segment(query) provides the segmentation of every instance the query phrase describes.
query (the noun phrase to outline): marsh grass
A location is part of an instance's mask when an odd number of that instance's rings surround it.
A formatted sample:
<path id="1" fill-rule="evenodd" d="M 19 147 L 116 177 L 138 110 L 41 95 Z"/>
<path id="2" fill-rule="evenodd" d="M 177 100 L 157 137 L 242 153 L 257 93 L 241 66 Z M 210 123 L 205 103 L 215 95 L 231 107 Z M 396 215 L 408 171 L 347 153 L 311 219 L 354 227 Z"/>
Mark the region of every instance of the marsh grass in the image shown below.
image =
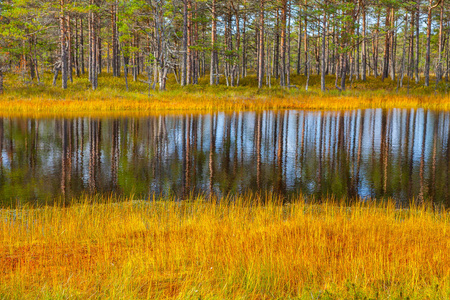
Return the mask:
<path id="1" fill-rule="evenodd" d="M 352 87 L 342 93 L 334 88 L 334 76 L 327 77 L 327 85 L 331 89 L 324 93 L 320 91 L 320 77 L 311 76 L 308 92 L 304 90 L 305 82 L 304 76 L 292 75 L 292 84 L 298 88 L 282 89 L 273 79 L 273 87 L 257 90 L 255 75 L 241 79 L 239 87 L 228 87 L 224 85 L 210 86 L 204 77 L 198 85 L 180 87 L 171 75 L 166 92 L 151 91 L 149 96 L 148 86 L 140 81 L 134 82 L 129 77 L 129 91 L 125 90 L 124 78 L 114 78 L 109 74 L 102 74 L 99 79 L 99 88 L 95 92 L 91 89 L 86 76 L 78 78 L 74 76 L 74 83 L 70 83 L 67 90 L 51 86 L 51 73 L 44 73 L 42 83 L 25 83 L 16 75 L 10 75 L 5 78 L 6 92 L 0 99 L 0 115 L 22 115 L 39 116 L 43 115 L 124 114 L 138 114 L 145 115 L 158 112 L 171 111 L 209 111 L 283 109 L 346 109 L 369 108 L 420 108 L 450 110 L 450 99 L 446 83 L 442 83 L 436 91 L 434 87 L 425 88 L 422 82 L 416 84 L 412 80 L 408 89 L 405 81 L 403 89 L 396 91 L 397 83 L 387 78 L 383 83 L 380 79 L 370 78 L 366 82 L 354 81 Z"/>
<path id="2" fill-rule="evenodd" d="M 283 204 L 274 197 L 263 204 L 256 195 L 218 201 L 200 197 L 181 202 L 170 199 L 155 199 L 151 201 L 128 201 L 117 203 L 112 198 L 98 203 L 87 199 L 65 207 L 54 206 L 0 210 L 0 297 L 18 299 L 108 298 L 113 299 L 261 299 L 300 298 L 309 299 L 378 298 L 447 299 L 450 295 L 450 214 L 443 209 L 438 210 L 428 205 L 413 206 L 409 209 L 397 209 L 393 203 L 359 202 L 352 204 L 330 200 L 324 203 L 306 203 L 301 197 L 291 204 Z"/>

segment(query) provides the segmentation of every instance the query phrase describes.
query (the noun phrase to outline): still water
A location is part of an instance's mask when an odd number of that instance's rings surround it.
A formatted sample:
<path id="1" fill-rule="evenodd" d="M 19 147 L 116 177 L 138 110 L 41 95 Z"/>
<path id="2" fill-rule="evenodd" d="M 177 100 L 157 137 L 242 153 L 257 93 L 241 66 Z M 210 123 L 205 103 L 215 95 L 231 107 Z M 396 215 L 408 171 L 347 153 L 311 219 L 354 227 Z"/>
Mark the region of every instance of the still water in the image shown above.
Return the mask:
<path id="1" fill-rule="evenodd" d="M 377 198 L 392 197 L 407 204 L 412 198 L 450 204 L 450 112 L 394 109 L 390 110 L 370 109 L 350 111 L 277 111 L 164 115 L 141 118 L 98 118 L 44 119 L 0 118 L 0 197 L 4 206 L 12 203 L 39 202 L 57 198 L 69 199 L 87 194 L 103 194 L 134 195 L 138 198 L 145 198 L 151 195 L 171 195 L 182 198 L 192 194 L 223 195 L 253 191 L 273 192 L 286 197 L 301 193 L 319 198 L 323 196 Z"/>

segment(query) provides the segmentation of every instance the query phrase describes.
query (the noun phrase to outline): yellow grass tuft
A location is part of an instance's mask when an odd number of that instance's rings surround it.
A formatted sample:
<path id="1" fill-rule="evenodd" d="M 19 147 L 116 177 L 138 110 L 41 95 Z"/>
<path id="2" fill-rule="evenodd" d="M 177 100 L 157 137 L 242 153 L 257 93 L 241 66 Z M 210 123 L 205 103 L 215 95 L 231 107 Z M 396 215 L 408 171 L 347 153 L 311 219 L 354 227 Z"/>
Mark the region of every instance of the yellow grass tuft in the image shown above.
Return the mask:
<path id="1" fill-rule="evenodd" d="M 86 77 L 76 78 L 66 91 L 51 85 L 51 74 L 45 72 L 42 85 L 20 83 L 21 79 L 16 76 L 8 76 L 6 82 L 6 92 L 0 99 L 0 116 L 23 116 L 34 117 L 57 116 L 90 116 L 148 115 L 154 113 L 188 111 L 192 112 L 256 110 L 279 109 L 330 109 L 334 110 L 347 109 L 380 108 L 417 108 L 450 110 L 450 98 L 447 92 L 448 88 L 444 82 L 438 89 L 431 87 L 426 88 L 421 84 L 410 83 L 410 87 L 406 88 L 406 80 L 402 89 L 396 92 L 396 83 L 387 79 L 383 82 L 379 79 L 369 78 L 367 82 L 355 81 L 350 89 L 341 93 L 334 88 L 334 76 L 327 77 L 327 86 L 331 89 L 323 94 L 320 90 L 320 78 L 312 75 L 308 91 L 304 90 L 305 80 L 304 76 L 292 75 L 292 83 L 298 88 L 282 89 L 274 82 L 274 87 L 258 90 L 255 86 L 256 78 L 252 76 L 242 79 L 240 87 L 210 86 L 204 79 L 198 85 L 181 88 L 171 77 L 166 92 L 151 91 L 149 97 L 147 85 L 141 82 L 130 82 L 129 92 L 125 90 L 123 78 L 115 78 L 108 74 L 103 74 L 100 78 L 100 88 L 92 92 Z"/>
<path id="2" fill-rule="evenodd" d="M 332 298 L 448 298 L 450 294 L 450 214 L 444 210 L 437 211 L 429 206 L 417 206 L 406 210 L 396 209 L 394 204 L 356 203 L 349 206 L 331 201 L 321 204 L 305 204 L 301 197 L 294 204 L 284 205 L 275 200 L 262 203 L 256 195 L 219 202 L 201 198 L 178 202 L 166 198 L 148 202 L 131 200 L 121 203 L 79 203 L 69 207 L 44 207 L 36 209 L 0 209 L 0 298 L 40 298 L 182 299 L 217 299 Z"/>

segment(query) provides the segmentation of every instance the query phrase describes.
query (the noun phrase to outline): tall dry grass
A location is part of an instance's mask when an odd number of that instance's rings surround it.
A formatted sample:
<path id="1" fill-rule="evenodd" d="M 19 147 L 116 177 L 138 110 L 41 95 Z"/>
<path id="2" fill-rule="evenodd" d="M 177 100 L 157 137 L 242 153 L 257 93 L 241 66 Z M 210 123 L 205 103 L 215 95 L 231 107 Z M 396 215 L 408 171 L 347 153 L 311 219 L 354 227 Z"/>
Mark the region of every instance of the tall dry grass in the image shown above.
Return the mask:
<path id="1" fill-rule="evenodd" d="M 0 116 L 22 115 L 35 117 L 61 115 L 69 116 L 134 114 L 145 115 L 157 112 L 186 110 L 195 111 L 289 109 L 347 109 L 370 108 L 420 108 L 450 110 L 450 100 L 447 83 L 442 83 L 438 90 L 433 87 L 424 87 L 422 83 L 411 82 L 409 88 L 404 87 L 397 92 L 395 82 L 388 79 L 382 82 L 379 78 L 369 78 L 367 82 L 355 81 L 350 89 L 344 92 L 340 92 L 334 89 L 334 76 L 327 77 L 327 85 L 330 89 L 324 93 L 320 91 L 320 79 L 317 75 L 311 77 L 309 89 L 305 92 L 305 77 L 296 75 L 292 76 L 292 83 L 298 88 L 282 89 L 274 80 L 272 88 L 257 89 L 255 76 L 249 76 L 241 80 L 240 87 L 209 86 L 206 80 L 201 80 L 199 85 L 180 87 L 171 77 L 166 92 L 150 91 L 150 97 L 147 85 L 141 82 L 130 81 L 129 91 L 125 90 L 124 78 L 114 78 L 109 74 L 102 74 L 99 80 L 99 89 L 93 92 L 86 77 L 74 78 L 74 83 L 66 90 L 51 85 L 51 73 L 44 73 L 42 84 L 24 84 L 21 78 L 11 75 L 6 78 L 6 93 L 0 97 Z"/>
<path id="2" fill-rule="evenodd" d="M 359 202 L 351 205 L 331 201 L 321 204 L 305 204 L 301 197 L 294 204 L 284 205 L 274 200 L 262 204 L 255 195 L 228 201 L 216 202 L 201 198 L 180 202 L 164 199 L 149 202 L 131 201 L 120 203 L 80 203 L 67 207 L 55 207 L 4 209 L 0 211 L 0 298 L 27 299 L 63 299 L 67 298 L 94 299 L 285 299 L 302 298 L 307 299 L 380 298 L 447 299 L 450 295 L 450 214 L 444 210 L 437 211 L 430 206 L 414 206 L 407 210 L 397 210 L 392 203 L 380 204 Z"/>

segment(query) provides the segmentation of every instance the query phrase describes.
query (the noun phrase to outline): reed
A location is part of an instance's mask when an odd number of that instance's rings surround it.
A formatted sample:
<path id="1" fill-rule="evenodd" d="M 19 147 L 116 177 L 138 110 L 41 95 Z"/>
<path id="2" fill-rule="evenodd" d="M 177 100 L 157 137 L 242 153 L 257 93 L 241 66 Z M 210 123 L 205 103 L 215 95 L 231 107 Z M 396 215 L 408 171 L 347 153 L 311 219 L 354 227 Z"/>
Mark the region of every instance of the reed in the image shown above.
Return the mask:
<path id="1" fill-rule="evenodd" d="M 130 82 L 129 92 L 124 89 L 123 78 L 115 78 L 105 73 L 100 78 L 101 84 L 98 90 L 92 92 L 86 77 L 76 78 L 66 91 L 50 85 L 51 75 L 46 73 L 41 84 L 24 83 L 16 76 L 8 76 L 6 80 L 6 92 L 0 99 L 0 116 L 29 116 L 34 117 L 47 116 L 114 115 L 127 114 L 146 115 L 154 113 L 173 111 L 212 111 L 286 109 L 334 109 L 387 108 L 417 108 L 450 110 L 450 99 L 445 82 L 437 89 L 430 87 L 426 88 L 419 84 L 411 83 L 409 88 L 404 87 L 396 92 L 396 83 L 388 79 L 383 82 L 379 79 L 371 78 L 366 82 L 355 81 L 350 89 L 344 92 L 340 92 L 333 88 L 324 93 L 320 91 L 320 81 L 318 76 L 311 77 L 309 91 L 304 90 L 304 77 L 295 75 L 292 79 L 297 88 L 285 89 L 279 87 L 274 80 L 273 87 L 259 90 L 255 86 L 256 78 L 250 76 L 242 80 L 240 87 L 210 86 L 204 79 L 199 85 L 180 88 L 173 79 L 169 80 L 168 92 L 148 91 L 147 85 L 141 82 Z M 334 77 L 328 77 L 328 87 L 334 86 Z"/>
<path id="2" fill-rule="evenodd" d="M 438 210 L 428 205 L 414 206 L 407 210 L 397 209 L 393 203 L 358 202 L 350 205 L 330 199 L 324 203 L 307 203 L 300 197 L 292 204 L 283 204 L 275 198 L 264 203 L 255 194 L 221 201 L 209 200 L 202 197 L 179 202 L 163 199 L 114 203 L 113 199 L 107 199 L 101 203 L 88 200 L 65 207 L 0 209 L 0 298 L 27 299 L 92 298 L 131 299 L 206 299 L 355 298 L 373 298 L 448 299 L 450 295 L 450 214 L 443 209 Z"/>

